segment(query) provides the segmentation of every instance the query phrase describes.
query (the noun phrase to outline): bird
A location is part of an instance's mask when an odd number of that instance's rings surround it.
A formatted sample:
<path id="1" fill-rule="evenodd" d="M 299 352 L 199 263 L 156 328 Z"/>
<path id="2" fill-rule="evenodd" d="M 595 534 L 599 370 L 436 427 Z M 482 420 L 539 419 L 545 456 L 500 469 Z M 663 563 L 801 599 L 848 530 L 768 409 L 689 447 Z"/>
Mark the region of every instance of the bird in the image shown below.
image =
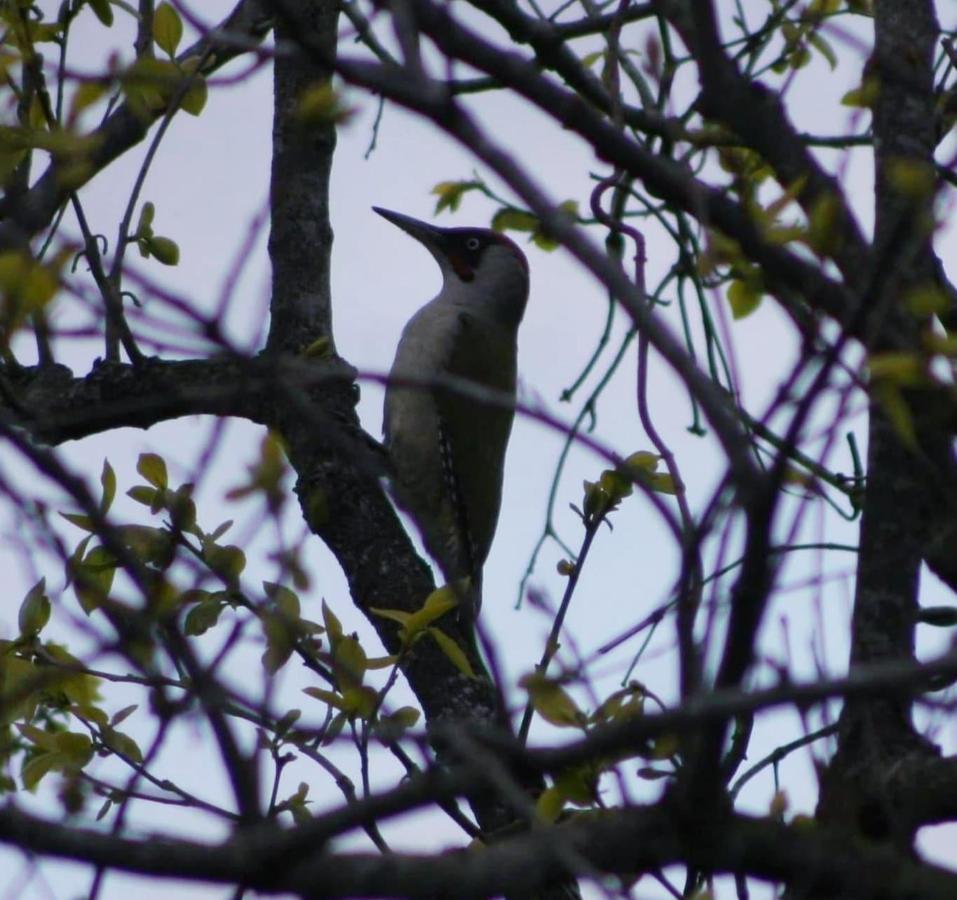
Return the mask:
<path id="1" fill-rule="evenodd" d="M 374 211 L 423 245 L 437 262 L 443 278 L 441 291 L 414 314 L 402 331 L 385 391 L 383 427 L 395 500 L 415 521 L 429 555 L 437 562 L 448 584 L 464 583 L 469 587 L 460 593 L 459 618 L 474 642 L 474 626 L 481 602 L 482 570 L 494 538 L 500 511 L 506 450 L 513 422 L 517 380 L 517 337 L 529 295 L 529 267 L 525 255 L 509 237 L 486 228 L 442 228 L 393 211 L 373 206 Z"/>

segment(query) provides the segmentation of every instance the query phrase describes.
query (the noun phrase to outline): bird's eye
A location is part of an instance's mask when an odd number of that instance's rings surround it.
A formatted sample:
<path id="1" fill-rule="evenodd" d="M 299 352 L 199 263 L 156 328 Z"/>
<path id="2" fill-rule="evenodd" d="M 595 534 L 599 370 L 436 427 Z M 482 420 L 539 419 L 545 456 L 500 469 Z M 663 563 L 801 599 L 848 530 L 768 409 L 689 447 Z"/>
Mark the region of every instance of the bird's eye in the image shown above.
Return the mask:
<path id="1" fill-rule="evenodd" d="M 465 245 L 466 249 L 470 251 L 474 251 L 478 249 L 481 245 L 481 241 L 476 237 L 472 237 L 465 240 Z"/>

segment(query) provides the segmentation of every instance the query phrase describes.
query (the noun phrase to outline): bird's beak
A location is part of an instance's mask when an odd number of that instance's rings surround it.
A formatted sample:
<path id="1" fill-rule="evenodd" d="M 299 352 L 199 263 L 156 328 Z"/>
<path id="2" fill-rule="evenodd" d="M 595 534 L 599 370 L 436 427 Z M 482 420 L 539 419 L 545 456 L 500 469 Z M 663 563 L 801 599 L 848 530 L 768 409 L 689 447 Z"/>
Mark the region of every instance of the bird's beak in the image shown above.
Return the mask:
<path id="1" fill-rule="evenodd" d="M 425 246 L 438 260 L 445 256 L 442 248 L 443 242 L 443 229 L 437 227 L 409 216 L 379 207 L 373 207 L 373 211 L 401 229 Z"/>

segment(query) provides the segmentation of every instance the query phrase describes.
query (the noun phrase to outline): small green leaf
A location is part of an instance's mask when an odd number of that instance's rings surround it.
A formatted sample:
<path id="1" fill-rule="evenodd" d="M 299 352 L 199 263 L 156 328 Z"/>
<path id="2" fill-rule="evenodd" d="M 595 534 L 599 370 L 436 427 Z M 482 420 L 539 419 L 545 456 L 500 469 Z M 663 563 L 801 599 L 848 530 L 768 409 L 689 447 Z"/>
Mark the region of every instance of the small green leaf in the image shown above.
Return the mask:
<path id="1" fill-rule="evenodd" d="M 460 646 L 449 636 L 437 628 L 431 627 L 426 630 L 435 640 L 441 650 L 459 671 L 467 677 L 474 679 L 476 676 L 466 655 Z"/>
<path id="2" fill-rule="evenodd" d="M 135 234 L 136 237 L 142 237 L 147 238 L 153 235 L 152 225 L 155 215 L 155 205 L 151 202 L 147 201 L 142 206 Z"/>
<path id="3" fill-rule="evenodd" d="M 184 624 L 184 630 L 187 635 L 198 636 L 215 626 L 225 604 L 217 600 L 208 600 L 199 603 L 190 610 L 186 617 Z"/>
<path id="4" fill-rule="evenodd" d="M 57 765 L 57 755 L 53 753 L 45 753 L 28 758 L 21 770 L 21 776 L 24 788 L 29 791 L 33 791 L 43 777 Z"/>
<path id="5" fill-rule="evenodd" d="M 355 110 L 343 103 L 340 93 L 333 86 L 330 81 L 324 80 L 315 83 L 308 87 L 300 96 L 297 112 L 300 121 L 306 125 L 341 124 L 351 118 Z"/>
<path id="6" fill-rule="evenodd" d="M 333 666 L 337 676 L 343 687 L 361 684 L 367 669 L 367 655 L 356 638 L 349 636 L 345 636 L 335 642 L 333 653 Z"/>
<path id="7" fill-rule="evenodd" d="M 27 593 L 20 607 L 18 621 L 20 632 L 23 636 L 37 635 L 49 621 L 51 610 L 51 603 L 45 589 L 45 578 L 41 578 Z"/>
<path id="8" fill-rule="evenodd" d="M 175 62 L 160 59 L 147 55 L 142 55 L 120 76 L 122 87 L 133 112 L 148 121 L 165 108 L 172 98 L 178 86 L 182 83 L 183 73 Z"/>
<path id="9" fill-rule="evenodd" d="M 303 692 L 312 697 L 321 701 L 338 710 L 342 710 L 343 706 L 343 700 L 339 695 L 334 692 L 315 687 L 308 687 L 303 689 Z"/>
<path id="10" fill-rule="evenodd" d="M 127 718 L 138 708 L 138 704 L 132 704 L 123 708 L 114 714 L 109 720 L 109 724 L 115 727 L 122 723 Z"/>
<path id="11" fill-rule="evenodd" d="M 74 590 L 83 611 L 88 615 L 100 606 L 107 597 L 113 581 L 117 565 L 115 557 L 104 546 L 95 546 L 83 560 L 74 567 Z"/>
<path id="12" fill-rule="evenodd" d="M 537 713 L 546 721 L 559 727 L 582 726 L 586 718 L 572 698 L 556 680 L 535 673 L 521 677 L 519 684 L 528 691 L 530 702 Z"/>
<path id="13" fill-rule="evenodd" d="M 832 72 L 836 69 L 838 60 L 836 54 L 829 42 L 816 32 L 813 32 L 808 35 L 808 41 L 826 60 Z"/>
<path id="14" fill-rule="evenodd" d="M 88 0 L 88 4 L 102 24 L 109 27 L 113 24 L 113 12 L 109 0 Z"/>
<path id="15" fill-rule="evenodd" d="M 137 763 L 142 763 L 143 757 L 141 750 L 135 740 L 129 736 L 111 727 L 108 727 L 101 730 L 101 736 L 105 745 L 111 749 L 132 760 Z"/>
<path id="16" fill-rule="evenodd" d="M 502 207 L 494 214 L 491 224 L 492 229 L 499 232 L 509 230 L 533 233 L 539 229 L 539 219 L 531 213 L 523 210 L 507 207 Z"/>
<path id="17" fill-rule="evenodd" d="M 323 335 L 308 345 L 303 351 L 303 357 L 314 359 L 325 359 L 330 358 L 333 354 L 333 350 L 331 340 L 329 336 Z"/>
<path id="18" fill-rule="evenodd" d="M 81 113 L 95 104 L 109 93 L 109 83 L 94 81 L 87 81 L 78 85 L 71 99 L 67 121 L 68 127 L 74 125 Z"/>
<path id="19" fill-rule="evenodd" d="M 190 83 L 180 102 L 180 108 L 190 115 L 199 116 L 205 107 L 208 97 L 208 90 L 205 78 L 200 74 L 191 75 Z"/>
<path id="20" fill-rule="evenodd" d="M 341 623 L 324 600 L 323 599 L 322 604 L 323 619 L 326 630 L 329 635 L 331 640 L 335 642 L 344 635 Z"/>
<path id="21" fill-rule="evenodd" d="M 107 460 L 105 458 L 100 479 L 102 489 L 102 493 L 100 505 L 100 512 L 105 515 L 109 510 L 115 497 L 116 487 L 116 476 L 114 471 Z"/>
<path id="22" fill-rule="evenodd" d="M 735 320 L 743 319 L 755 311 L 761 303 L 763 292 L 758 284 L 749 279 L 732 281 L 727 292 L 727 297 Z"/>
<path id="23" fill-rule="evenodd" d="M 288 620 L 283 616 L 270 613 L 266 613 L 263 618 L 263 626 L 267 642 L 267 646 L 261 658 L 262 663 L 268 674 L 275 675 L 278 671 L 290 658 L 295 646 L 295 636 Z"/>
<path id="24" fill-rule="evenodd" d="M 138 485 L 131 488 L 126 492 L 128 496 L 137 502 L 152 508 L 158 494 L 162 495 L 162 491 L 143 485 Z"/>
<path id="25" fill-rule="evenodd" d="M 222 578 L 229 584 L 233 584 L 237 582 L 246 564 L 246 556 L 239 547 L 232 545 L 223 546 L 215 544 L 207 544 L 203 551 L 203 557 L 210 569 Z"/>
<path id="26" fill-rule="evenodd" d="M 481 188 L 481 183 L 474 181 L 448 181 L 438 183 L 432 188 L 431 193 L 438 196 L 435 209 L 435 214 L 441 213 L 445 208 L 452 212 L 457 211 L 462 201 L 464 194 L 472 190 Z"/>
<path id="27" fill-rule="evenodd" d="M 655 492 L 673 495 L 678 495 L 678 488 L 671 474 L 666 472 L 654 473 L 648 477 L 648 484 Z"/>
<path id="28" fill-rule="evenodd" d="M 55 743 L 57 750 L 61 757 L 61 764 L 65 769 L 81 770 L 93 757 L 93 746 L 91 738 L 85 734 L 69 732 L 61 732 L 55 735 Z"/>
<path id="29" fill-rule="evenodd" d="M 61 517 L 72 523 L 77 527 L 92 533 L 96 531 L 96 526 L 90 517 L 84 514 L 66 513 L 60 513 Z"/>
<path id="30" fill-rule="evenodd" d="M 264 581 L 263 588 L 266 595 L 283 615 L 292 621 L 296 621 L 300 618 L 301 610 L 300 600 L 295 592 L 285 586 L 275 583 Z"/>
<path id="31" fill-rule="evenodd" d="M 421 714 L 419 710 L 409 706 L 404 706 L 396 710 L 390 714 L 382 717 L 382 721 L 399 728 L 403 730 L 413 727 L 419 720 Z"/>
<path id="32" fill-rule="evenodd" d="M 163 265 L 171 266 L 175 266 L 179 263 L 180 253 L 179 248 L 175 241 L 167 237 L 161 236 L 155 236 L 147 240 L 149 253 L 154 257 Z"/>
<path id="33" fill-rule="evenodd" d="M 175 56 L 176 50 L 182 38 L 183 30 L 183 23 L 178 12 L 171 4 L 164 2 L 154 11 L 152 32 L 153 38 L 158 47 L 168 54 L 171 58 Z"/>
<path id="34" fill-rule="evenodd" d="M 139 456 L 137 467 L 137 471 L 141 475 L 151 484 L 155 487 L 165 489 L 168 487 L 168 479 L 166 465 L 162 457 L 157 454 L 151 453 L 144 453 Z"/>

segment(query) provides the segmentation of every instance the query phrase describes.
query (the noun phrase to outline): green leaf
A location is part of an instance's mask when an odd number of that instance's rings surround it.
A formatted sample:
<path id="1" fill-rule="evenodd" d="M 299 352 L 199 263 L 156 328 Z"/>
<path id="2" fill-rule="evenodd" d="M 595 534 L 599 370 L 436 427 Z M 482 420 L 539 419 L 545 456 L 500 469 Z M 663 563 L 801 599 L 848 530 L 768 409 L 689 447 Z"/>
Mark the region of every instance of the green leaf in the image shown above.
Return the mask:
<path id="1" fill-rule="evenodd" d="M 448 181 L 438 183 L 432 188 L 431 193 L 438 196 L 435 208 L 435 214 L 440 213 L 447 208 L 451 213 L 457 211 L 465 194 L 470 191 L 481 188 L 481 183 L 474 181 Z"/>
<path id="2" fill-rule="evenodd" d="M 306 125 L 314 125 L 341 124 L 348 120 L 354 114 L 355 110 L 343 103 L 341 95 L 333 86 L 329 80 L 322 80 L 307 87 L 300 96 L 297 110 L 297 114 L 301 122 Z"/>
<path id="3" fill-rule="evenodd" d="M 88 515 L 72 513 L 60 513 L 61 517 L 72 523 L 77 527 L 92 533 L 96 531 L 96 526 Z"/>
<path id="4" fill-rule="evenodd" d="M 840 100 L 842 105 L 857 108 L 873 108 L 877 101 L 880 89 L 880 82 L 876 76 L 868 75 L 862 81 L 861 85 L 845 93 Z"/>
<path id="5" fill-rule="evenodd" d="M 301 606 L 299 598 L 295 592 L 285 586 L 275 583 L 264 581 L 263 588 L 267 596 L 281 613 L 290 620 L 296 621 L 300 618 Z"/>
<path id="6" fill-rule="evenodd" d="M 428 632 L 435 640 L 442 651 L 453 664 L 461 673 L 470 678 L 477 678 L 466 655 L 462 649 L 451 637 L 435 627 L 429 627 Z"/>
<path id="7" fill-rule="evenodd" d="M 74 577 L 74 590 L 81 607 L 88 616 L 104 602 L 111 588 L 117 565 L 115 557 L 104 547 L 96 545 L 75 568 Z"/>
<path id="8" fill-rule="evenodd" d="M 187 635 L 200 636 L 216 624 L 225 604 L 217 600 L 206 600 L 193 607 L 187 615 L 184 624 L 184 630 Z"/>
<path id="9" fill-rule="evenodd" d="M 578 806 L 591 806 L 597 801 L 597 789 L 598 773 L 594 764 L 587 762 L 577 766 L 561 771 L 555 778 L 555 785 L 562 794 L 564 798 Z"/>
<path id="10" fill-rule="evenodd" d="M 653 490 L 659 493 L 674 495 L 678 494 L 678 488 L 671 474 L 666 472 L 654 473 L 648 477 L 648 483 Z"/>
<path id="11" fill-rule="evenodd" d="M 106 82 L 88 81 L 78 85 L 71 99 L 67 120 L 67 127 L 74 126 L 81 113 L 95 104 L 109 93 L 109 86 Z"/>
<path id="12" fill-rule="evenodd" d="M 137 467 L 137 471 L 141 475 L 151 484 L 155 487 L 165 489 L 168 487 L 168 479 L 166 465 L 162 457 L 157 454 L 151 453 L 144 453 L 139 456 Z"/>
<path id="13" fill-rule="evenodd" d="M 543 821 L 549 823 L 553 823 L 557 820 L 563 809 L 565 804 L 565 799 L 561 791 L 555 786 L 551 786 L 542 792 L 537 799 L 535 806 L 538 817 Z"/>
<path id="14" fill-rule="evenodd" d="M 534 673 L 520 679 L 519 684 L 528 691 L 530 702 L 537 713 L 546 721 L 559 727 L 579 727 L 585 722 L 586 718 L 572 698 L 556 680 Z"/>
<path id="15" fill-rule="evenodd" d="M 727 292 L 727 297 L 735 320 L 743 319 L 755 311 L 761 303 L 763 292 L 751 279 L 745 280 L 735 280 L 731 282 Z"/>
<path id="16" fill-rule="evenodd" d="M 25 789 L 32 792 L 44 776 L 57 765 L 57 755 L 53 753 L 45 753 L 28 758 L 21 770 L 21 778 Z"/>
<path id="17" fill-rule="evenodd" d="M 349 636 L 345 636 L 335 642 L 333 650 L 333 668 L 343 687 L 361 684 L 367 669 L 367 655 L 356 638 Z"/>
<path id="18" fill-rule="evenodd" d="M 109 748 L 138 763 L 142 763 L 143 759 L 142 753 L 136 741 L 126 734 L 119 731 L 112 727 L 107 727 L 101 730 L 101 736 L 104 743 Z"/>
<path id="19" fill-rule="evenodd" d="M 171 535 L 163 529 L 139 525 L 125 525 L 117 529 L 117 533 L 133 554 L 138 557 L 141 561 L 165 568 L 172 560 L 175 550 Z"/>
<path id="20" fill-rule="evenodd" d="M 328 335 L 323 335 L 308 345 L 302 352 L 303 357 L 317 360 L 330 358 L 333 354 L 333 349 L 331 340 Z"/>
<path id="21" fill-rule="evenodd" d="M 387 715 L 382 717 L 382 723 L 403 730 L 413 727 L 418 721 L 420 717 L 420 711 L 410 706 L 404 706 Z"/>
<path id="22" fill-rule="evenodd" d="M 373 715 L 378 704 L 378 694 L 373 688 L 361 685 L 354 685 L 343 689 L 343 711 L 351 718 L 357 717 L 364 721 L 370 720 Z"/>
<path id="23" fill-rule="evenodd" d="M 492 229 L 499 232 L 509 230 L 534 233 L 539 229 L 539 219 L 531 213 L 523 210 L 507 207 L 502 207 L 494 214 L 491 224 Z"/>
<path id="24" fill-rule="evenodd" d="M 405 627 L 414 614 L 399 610 L 375 608 L 370 608 L 370 611 L 379 616 L 396 622 Z"/>
<path id="25" fill-rule="evenodd" d="M 261 660 L 264 667 L 269 674 L 274 675 L 290 658 L 295 646 L 295 636 L 289 622 L 285 617 L 268 612 L 263 618 L 263 625 L 267 643 L 266 649 L 262 655 Z"/>
<path id="26" fill-rule="evenodd" d="M 59 287 L 59 273 L 53 266 L 36 261 L 24 252 L 16 250 L 0 253 L 0 290 L 12 310 L 27 312 L 39 310 L 46 306 L 55 295 Z"/>
<path id="27" fill-rule="evenodd" d="M 642 715 L 644 706 L 645 691 L 639 684 L 632 682 L 626 687 L 615 692 L 602 702 L 592 715 L 591 722 L 607 722 Z"/>
<path id="28" fill-rule="evenodd" d="M 335 642 L 344 635 L 341 623 L 324 600 L 323 599 L 322 604 L 323 619 L 326 630 L 329 635 L 331 640 Z"/>
<path id="29" fill-rule="evenodd" d="M 151 237 L 153 233 L 152 225 L 155 215 L 155 205 L 148 201 L 143 204 L 135 233 L 135 237 Z"/>
<path id="30" fill-rule="evenodd" d="M 178 12 L 171 4 L 164 2 L 154 11 L 152 33 L 153 38 L 158 47 L 168 54 L 171 58 L 175 56 L 176 50 L 182 38 L 183 30 L 183 24 Z"/>
<path id="31" fill-rule="evenodd" d="M 207 544 L 203 550 L 203 557 L 210 569 L 231 585 L 237 582 L 246 564 L 246 556 L 239 547 L 232 545 L 223 546 L 215 544 Z"/>
<path id="32" fill-rule="evenodd" d="M 338 710 L 343 710 L 343 700 L 339 695 L 334 692 L 315 687 L 308 687 L 303 689 L 303 692 L 312 697 L 321 701 Z"/>
<path id="33" fill-rule="evenodd" d="M 808 35 L 808 41 L 827 61 L 829 66 L 832 71 L 836 69 L 838 60 L 836 55 L 829 42 L 824 39 L 818 32 L 813 32 Z"/>
<path id="34" fill-rule="evenodd" d="M 88 4 L 102 24 L 109 27 L 113 24 L 113 12 L 109 0 L 88 0 Z"/>
<path id="35" fill-rule="evenodd" d="M 199 116 L 205 107 L 208 97 L 208 90 L 205 78 L 200 74 L 196 74 L 191 76 L 190 84 L 180 102 L 180 108 L 190 115 Z"/>
<path id="36" fill-rule="evenodd" d="M 148 239 L 146 243 L 150 254 L 158 260 L 161 264 L 169 266 L 175 266 L 179 263 L 180 253 L 179 248 L 175 241 L 167 237 L 161 236 L 155 236 Z"/>
<path id="37" fill-rule="evenodd" d="M 874 354 L 868 359 L 868 372 L 872 383 L 880 381 L 904 387 L 913 387 L 926 384 L 928 379 L 927 364 L 920 354 L 914 352 L 896 351 L 888 351 Z"/>
<path id="38" fill-rule="evenodd" d="M 51 603 L 45 589 L 45 578 L 41 578 L 27 593 L 22 603 L 19 611 L 18 622 L 21 635 L 26 636 L 37 635 L 49 621 L 51 610 Z"/>
<path id="39" fill-rule="evenodd" d="M 831 193 L 822 193 L 813 203 L 808 215 L 809 223 L 807 237 L 808 243 L 812 250 L 822 256 L 833 252 L 838 248 L 841 236 L 838 226 L 840 211 L 840 201 Z"/>
<path id="40" fill-rule="evenodd" d="M 81 769 L 93 758 L 93 746 L 91 738 L 85 734 L 69 732 L 61 732 L 55 735 L 55 743 L 57 751 L 61 758 L 60 764 L 63 768 L 77 770 Z"/>
<path id="41" fill-rule="evenodd" d="M 114 714 L 109 720 L 110 725 L 117 726 L 127 719 L 138 708 L 138 704 L 132 704 L 123 708 Z"/>
<path id="42" fill-rule="evenodd" d="M 126 492 L 128 496 L 137 502 L 152 508 L 156 499 L 158 494 L 162 495 L 162 491 L 143 485 L 138 485 L 131 488 Z"/>
<path id="43" fill-rule="evenodd" d="M 44 647 L 46 653 L 62 666 L 68 667 L 77 671 L 63 671 L 56 682 L 57 689 L 63 692 L 68 701 L 90 710 L 100 698 L 98 687 L 99 679 L 83 671 L 83 664 L 63 647 L 53 642 L 47 642 Z"/>
<path id="44" fill-rule="evenodd" d="M 100 505 L 100 512 L 105 515 L 109 510 L 115 497 L 116 487 L 116 476 L 114 471 L 107 460 L 105 458 L 101 473 L 100 480 L 102 488 L 102 493 Z"/>
<path id="45" fill-rule="evenodd" d="M 133 111 L 143 118 L 149 120 L 166 107 L 183 78 L 183 74 L 175 62 L 159 59 L 149 56 L 140 56 L 121 76 L 122 88 Z"/>

